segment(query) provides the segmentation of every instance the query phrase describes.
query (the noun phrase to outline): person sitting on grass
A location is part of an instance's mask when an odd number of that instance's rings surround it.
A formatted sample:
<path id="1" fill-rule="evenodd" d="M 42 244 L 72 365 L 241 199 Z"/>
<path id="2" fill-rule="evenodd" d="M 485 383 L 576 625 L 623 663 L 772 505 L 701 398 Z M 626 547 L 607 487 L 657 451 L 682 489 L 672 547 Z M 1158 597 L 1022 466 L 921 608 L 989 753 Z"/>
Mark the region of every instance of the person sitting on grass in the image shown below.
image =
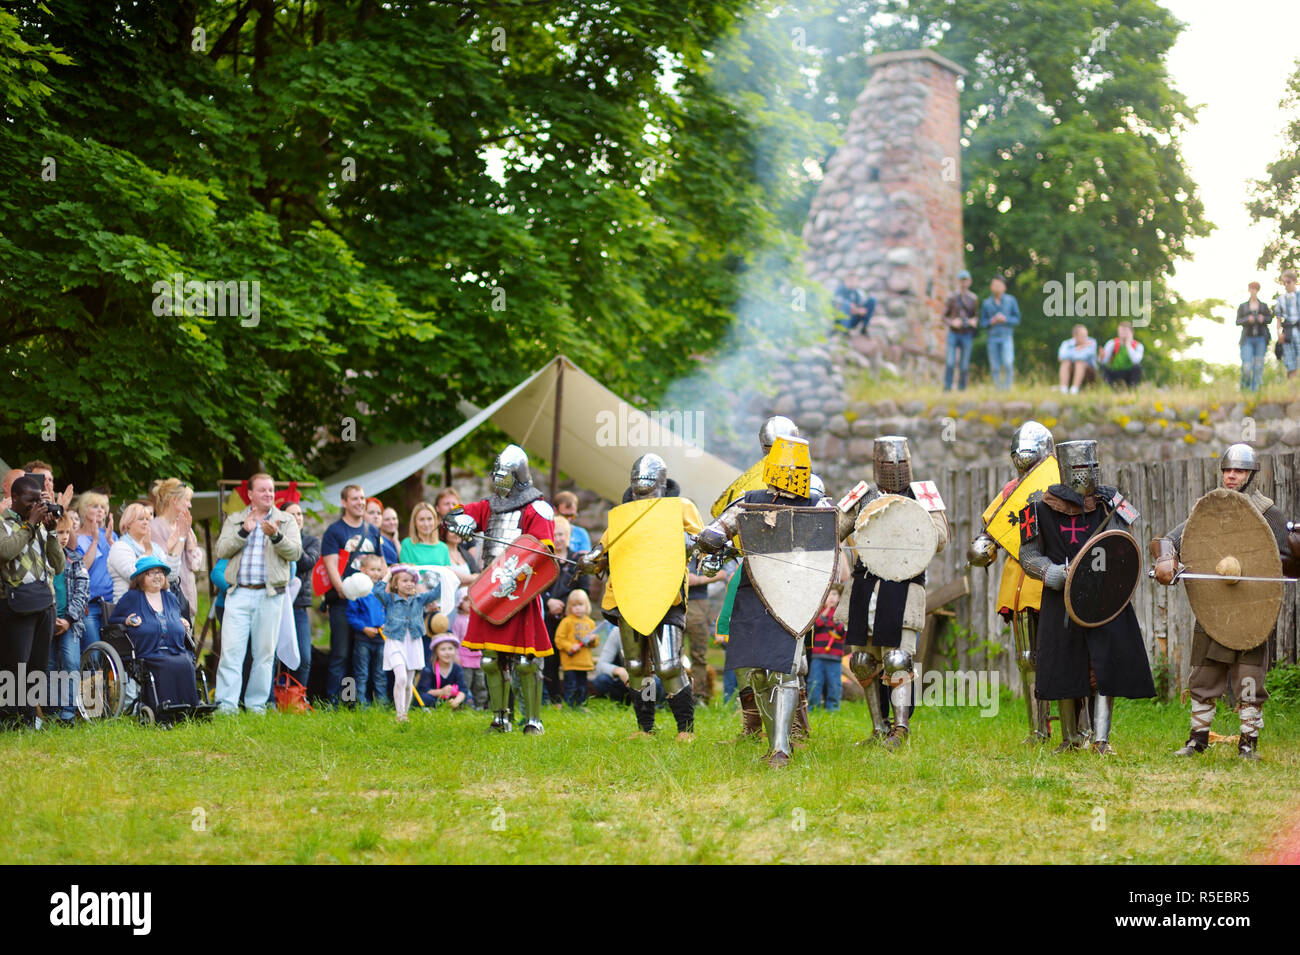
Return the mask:
<path id="1" fill-rule="evenodd" d="M 423 672 L 420 690 L 421 699 L 427 708 L 434 708 L 443 701 L 453 710 L 459 710 L 466 701 L 464 673 L 458 662 L 459 641 L 448 629 L 447 617 L 441 614 L 435 614 L 430 627 L 436 631 L 430 642 L 432 664 Z"/>
<path id="2" fill-rule="evenodd" d="M 590 602 L 586 592 L 580 589 L 574 589 L 567 595 L 565 616 L 558 624 L 555 641 L 561 657 L 561 668 L 563 672 L 565 702 L 572 708 L 584 708 L 586 702 L 588 673 L 595 668 L 591 648 L 598 640 L 595 621 L 590 617 Z"/>
<path id="3" fill-rule="evenodd" d="M 1063 341 L 1058 350 L 1058 360 L 1060 364 L 1059 391 L 1077 394 L 1084 385 L 1095 382 L 1098 356 L 1097 342 L 1089 336 L 1086 326 L 1078 324 L 1073 327 L 1072 338 Z"/>
<path id="4" fill-rule="evenodd" d="M 383 629 L 386 619 L 383 603 L 374 590 L 378 589 L 382 592 L 381 583 L 386 575 L 386 563 L 379 554 L 366 554 L 360 562 L 362 573 L 372 582 L 370 591 L 348 600 L 347 618 L 352 631 L 353 645 L 352 662 L 356 688 L 356 702 L 364 706 L 367 702 L 382 703 L 387 702 L 383 662 Z"/>
<path id="5" fill-rule="evenodd" d="M 416 594 L 417 580 L 413 571 L 404 567 L 392 569 L 388 588 L 378 583 L 374 591 L 383 606 L 385 614 L 383 652 L 383 670 L 393 672 L 394 681 L 393 694 L 398 723 L 407 722 L 415 682 L 425 666 L 424 641 L 424 613 L 428 604 L 439 599 L 440 593 L 437 588 Z"/>
<path id="6" fill-rule="evenodd" d="M 1124 321 L 1119 323 L 1116 337 L 1105 344 L 1100 354 L 1100 362 L 1104 379 L 1112 388 L 1122 385 L 1135 388 L 1142 380 L 1142 360 L 1144 356 L 1144 346 L 1135 340 L 1131 322 Z"/>

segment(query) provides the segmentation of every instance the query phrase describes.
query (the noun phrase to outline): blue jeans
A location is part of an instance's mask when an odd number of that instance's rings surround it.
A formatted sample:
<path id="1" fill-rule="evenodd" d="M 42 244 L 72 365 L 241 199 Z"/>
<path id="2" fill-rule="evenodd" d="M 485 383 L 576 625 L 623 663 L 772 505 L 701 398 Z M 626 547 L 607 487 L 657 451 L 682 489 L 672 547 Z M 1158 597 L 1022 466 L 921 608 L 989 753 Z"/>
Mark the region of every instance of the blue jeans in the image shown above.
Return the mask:
<path id="1" fill-rule="evenodd" d="M 810 708 L 822 705 L 824 692 L 826 711 L 831 712 L 839 711 L 842 696 L 841 671 L 841 659 L 834 656 L 811 656 L 807 686 L 808 704 Z"/>
<path id="2" fill-rule="evenodd" d="M 738 686 L 738 682 L 735 670 L 725 670 L 723 676 L 724 702 L 729 702 L 737 691 Z"/>
<path id="3" fill-rule="evenodd" d="M 310 673 L 312 648 L 311 629 L 308 608 L 302 607 L 294 607 L 293 612 L 299 652 L 300 656 L 300 666 L 292 675 L 306 687 Z"/>
<path id="4" fill-rule="evenodd" d="M 347 601 L 335 595 L 334 601 L 328 604 L 328 612 L 330 635 L 330 653 L 326 692 L 328 700 L 332 703 L 338 703 L 343 679 L 348 675 L 351 663 L 352 651 L 352 635 L 351 627 L 347 619 Z"/>
<path id="5" fill-rule="evenodd" d="M 61 720 L 72 720 L 76 715 L 73 696 L 59 692 L 69 679 L 79 679 L 81 644 L 78 628 L 74 625 L 62 635 L 54 636 L 51 642 L 47 666 L 47 673 L 50 678 L 50 694 L 47 705 L 50 712 L 54 712 Z M 57 678 L 58 673 L 71 674 L 71 677 Z"/>
<path id="6" fill-rule="evenodd" d="M 1014 378 L 1014 346 L 1013 335 L 1009 332 L 997 332 L 991 331 L 987 343 L 988 356 L 991 375 L 994 385 L 1002 390 L 1011 390 Z"/>
<path id="7" fill-rule="evenodd" d="M 563 675 L 565 702 L 571 707 L 577 708 L 585 705 L 587 694 L 587 671 L 577 670 L 565 670 Z"/>
<path id="8" fill-rule="evenodd" d="M 1262 383 L 1262 378 L 1267 351 L 1268 339 L 1263 335 L 1243 338 L 1240 344 L 1240 352 L 1242 365 L 1241 388 L 1250 392 L 1258 391 Z"/>
<path id="9" fill-rule="evenodd" d="M 276 645 L 285 593 L 271 594 L 267 590 L 232 587 L 227 594 L 222 630 L 222 648 L 217 671 L 215 699 L 222 713 L 238 713 L 245 657 L 251 647 L 252 661 L 243 698 L 247 711 L 263 713 L 271 696 Z"/>
<path id="10" fill-rule="evenodd" d="M 945 370 L 944 377 L 944 391 L 951 390 L 953 383 L 954 373 L 960 352 L 960 365 L 959 390 L 965 390 L 967 386 L 968 373 L 973 346 L 974 332 L 959 332 L 950 330 L 947 337 Z"/>
<path id="11" fill-rule="evenodd" d="M 386 676 L 383 666 L 383 649 L 384 641 L 378 637 L 368 637 L 355 630 L 352 634 L 352 660 L 354 676 L 356 681 L 357 703 L 362 706 L 367 705 L 367 682 L 370 688 L 369 701 L 380 705 L 388 701 L 386 690 Z"/>
<path id="12" fill-rule="evenodd" d="M 103 603 L 97 599 L 93 599 L 88 604 L 87 611 L 83 619 L 83 629 L 81 637 L 81 650 L 83 651 L 99 639 L 103 623 Z"/>

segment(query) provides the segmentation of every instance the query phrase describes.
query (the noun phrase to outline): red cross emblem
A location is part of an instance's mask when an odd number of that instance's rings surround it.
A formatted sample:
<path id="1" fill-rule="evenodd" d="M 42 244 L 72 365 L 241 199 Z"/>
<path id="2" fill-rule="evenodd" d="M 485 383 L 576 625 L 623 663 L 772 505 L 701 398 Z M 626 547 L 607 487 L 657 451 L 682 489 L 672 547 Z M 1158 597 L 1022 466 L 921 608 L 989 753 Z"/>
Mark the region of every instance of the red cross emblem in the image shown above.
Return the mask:
<path id="1" fill-rule="evenodd" d="M 1070 525 L 1061 524 L 1059 529 L 1063 532 L 1070 531 L 1070 544 L 1078 544 L 1077 534 L 1089 531 L 1087 526 L 1081 527 L 1075 526 L 1077 522 L 1077 515 L 1071 517 L 1071 521 Z"/>
<path id="2" fill-rule="evenodd" d="M 913 482 L 911 486 L 916 499 L 925 506 L 928 511 L 934 511 L 945 510 L 944 505 L 934 482 L 926 481 L 922 482 Z"/>
<path id="3" fill-rule="evenodd" d="M 1037 522 L 1032 505 L 1027 505 L 1020 513 L 1020 521 L 1022 541 L 1026 542 L 1032 539 L 1037 534 L 1036 527 Z"/>

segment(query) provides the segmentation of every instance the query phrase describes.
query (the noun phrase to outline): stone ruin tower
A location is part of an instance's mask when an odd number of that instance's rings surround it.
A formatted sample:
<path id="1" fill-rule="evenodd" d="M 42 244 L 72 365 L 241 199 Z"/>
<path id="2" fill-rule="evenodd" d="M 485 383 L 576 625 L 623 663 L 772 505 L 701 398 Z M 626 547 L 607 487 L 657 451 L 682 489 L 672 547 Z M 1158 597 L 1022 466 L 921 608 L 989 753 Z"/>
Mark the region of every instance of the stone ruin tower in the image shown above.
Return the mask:
<path id="1" fill-rule="evenodd" d="M 833 291 L 841 277 L 873 293 L 878 302 L 868 338 L 854 336 L 854 346 L 875 364 L 884 360 L 912 378 L 932 379 L 942 375 L 946 331 L 938 320 L 946 298 L 956 287 L 956 275 L 963 263 L 959 96 L 956 81 L 967 72 L 959 65 L 927 49 L 882 53 L 869 58 L 872 73 L 851 114 L 844 144 L 829 160 L 803 232 L 807 248 L 805 261 L 809 276 Z M 983 298 L 984 287 L 973 284 L 972 291 Z"/>

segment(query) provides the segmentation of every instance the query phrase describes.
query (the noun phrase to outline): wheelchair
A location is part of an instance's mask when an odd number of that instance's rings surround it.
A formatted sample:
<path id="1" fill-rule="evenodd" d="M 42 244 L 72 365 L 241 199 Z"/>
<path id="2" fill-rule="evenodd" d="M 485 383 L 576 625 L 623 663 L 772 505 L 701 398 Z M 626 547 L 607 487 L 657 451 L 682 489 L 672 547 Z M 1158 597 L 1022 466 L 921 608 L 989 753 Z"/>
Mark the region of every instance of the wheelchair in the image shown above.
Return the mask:
<path id="1" fill-rule="evenodd" d="M 98 640 L 82 652 L 79 679 L 75 685 L 77 711 L 83 720 L 114 718 L 125 714 L 136 717 L 143 725 L 169 725 L 181 719 L 208 717 L 218 706 L 212 702 L 206 675 L 202 668 L 194 667 L 196 686 L 200 702 L 196 707 L 187 703 L 159 702 L 156 679 L 148 663 L 137 655 L 127 627 L 119 625 L 105 625 Z M 189 639 L 191 653 L 194 646 L 192 635 Z"/>

